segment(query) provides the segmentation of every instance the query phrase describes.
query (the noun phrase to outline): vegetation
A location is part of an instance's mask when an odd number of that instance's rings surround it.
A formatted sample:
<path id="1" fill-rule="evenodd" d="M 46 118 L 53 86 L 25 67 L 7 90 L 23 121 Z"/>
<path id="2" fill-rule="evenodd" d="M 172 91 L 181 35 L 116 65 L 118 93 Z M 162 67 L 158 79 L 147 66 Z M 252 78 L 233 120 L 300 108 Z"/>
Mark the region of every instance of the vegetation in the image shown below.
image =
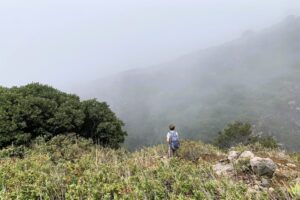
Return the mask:
<path id="1" fill-rule="evenodd" d="M 93 139 L 93 141 L 105 146 L 116 148 L 124 141 L 126 134 L 122 129 L 123 124 L 110 109 L 106 103 L 101 103 L 94 99 L 81 102 L 78 96 L 64 93 L 49 86 L 34 83 L 21 87 L 6 88 L 0 87 L 0 148 L 13 144 L 16 145 L 28 145 L 34 139 L 40 136 L 49 139 L 59 134 L 74 132 L 84 137 Z"/>
<path id="2" fill-rule="evenodd" d="M 101 103 L 94 99 L 85 101 L 81 101 L 76 95 L 67 94 L 45 85 L 35 83 L 22 87 L 0 88 L 0 158 L 0 199 L 18 199 L 22 200 L 39 199 L 57 200 L 74 199 L 196 199 L 284 199 L 299 197 L 299 183 L 295 181 L 295 175 L 276 177 L 272 181 L 273 192 L 262 190 L 253 192 L 249 184 L 252 180 L 246 176 L 251 176 L 251 169 L 242 162 L 235 164 L 235 177 L 225 177 L 217 176 L 213 169 L 213 165 L 226 157 L 226 152 L 212 145 L 194 141 L 183 141 L 180 150 L 175 158 L 167 158 L 167 146 L 163 145 L 141 149 L 137 151 L 131 152 L 119 148 L 127 133 L 122 130 L 123 124 L 110 109 L 106 103 Z M 251 125 L 237 122 L 229 125 L 219 135 L 216 141 L 218 146 L 226 149 L 239 144 L 235 149 L 239 150 L 250 149 L 259 155 L 271 157 L 276 161 L 285 162 L 284 166 L 291 166 L 296 169 L 300 162 L 300 155 L 296 153 L 290 155 L 277 157 L 281 153 L 276 149 L 277 145 L 276 141 L 266 137 L 261 137 L 252 134 Z M 300 173 L 296 170 L 289 170 L 296 173 Z"/>
<path id="3" fill-rule="evenodd" d="M 219 134 L 215 141 L 215 144 L 221 148 L 228 149 L 235 146 L 240 145 L 247 145 L 257 143 L 261 144 L 263 147 L 270 148 L 278 148 L 278 144 L 276 140 L 272 137 L 270 136 L 258 135 L 254 133 L 253 132 L 250 124 L 248 123 L 236 122 L 233 123 L 228 125 L 227 126 L 222 132 L 219 132 Z"/>
<path id="4" fill-rule="evenodd" d="M 6 149 L 1 151 L 0 180 L 0 196 L 2 200 L 11 199 L 54 199 L 58 200 L 67 199 L 165 199 L 255 199 L 287 199 L 298 194 L 298 185 L 290 185 L 288 181 L 273 184 L 275 191 L 271 193 L 262 191 L 255 193 L 249 192 L 247 184 L 241 180 L 237 180 L 226 177 L 217 177 L 211 168 L 217 161 L 225 157 L 225 153 L 213 146 L 194 141 L 184 141 L 177 157 L 170 159 L 166 158 L 167 152 L 167 147 L 163 145 L 143 149 L 130 153 L 122 149 L 114 150 L 96 145 L 89 140 L 73 135 L 60 135 L 53 138 L 46 143 L 43 138 L 37 138 L 30 147 L 24 149 L 22 159 L 5 153 Z M 262 149 L 261 152 L 269 153 Z M 10 151 L 14 147 L 9 147 Z"/>
<path id="5" fill-rule="evenodd" d="M 300 199 L 300 184 L 296 184 L 289 189 L 291 190 L 289 190 L 293 198 L 298 199 Z"/>

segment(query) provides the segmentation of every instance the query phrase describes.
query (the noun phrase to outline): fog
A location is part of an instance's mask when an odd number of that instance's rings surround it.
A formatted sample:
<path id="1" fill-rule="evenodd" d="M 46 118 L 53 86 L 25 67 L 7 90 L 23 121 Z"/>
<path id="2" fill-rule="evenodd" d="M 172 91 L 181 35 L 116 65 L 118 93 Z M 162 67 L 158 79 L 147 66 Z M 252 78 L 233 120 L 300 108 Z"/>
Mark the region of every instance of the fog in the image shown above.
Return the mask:
<path id="1" fill-rule="evenodd" d="M 291 16 L 279 23 L 257 32 L 247 31 L 239 37 L 229 42 L 185 55 L 171 61 L 147 68 L 131 70 L 106 78 L 93 81 L 86 86 L 82 85 L 76 88 L 79 94 L 87 98 L 97 97 L 99 100 L 108 102 L 112 108 L 125 123 L 129 135 L 126 141 L 127 148 L 134 148 L 163 142 L 168 124 L 174 122 L 178 125 L 178 129 L 182 138 L 189 139 L 200 139 L 207 142 L 212 142 L 220 131 L 229 123 L 236 121 L 252 123 L 254 132 L 258 134 L 275 137 L 282 145 L 291 150 L 300 150 L 299 142 L 300 124 L 300 81 L 299 77 L 300 71 L 300 18 Z"/>
<path id="2" fill-rule="evenodd" d="M 48 84 L 64 91 L 78 94 L 82 99 L 93 98 L 107 102 L 120 118 L 125 122 L 128 135 L 125 145 L 130 149 L 163 142 L 168 124 L 172 122 L 176 123 L 181 137 L 187 139 L 200 139 L 207 142 L 213 141 L 217 135 L 227 124 L 237 120 L 251 123 L 257 133 L 273 136 L 288 149 L 299 150 L 300 118 L 300 67 L 300 2 L 296 0 L 261 1 L 255 0 L 243 1 L 233 0 L 223 1 L 217 0 L 203 1 L 195 0 L 177 1 L 145 1 L 140 0 L 120 1 L 115 0 L 107 1 L 90 0 L 84 1 L 41 1 L 35 0 L 22 1 L 9 0 L 0 2 L 0 22 L 1 26 L 0 37 L 0 85 L 8 87 L 35 82 Z"/>
<path id="3" fill-rule="evenodd" d="M 29 0 L 25 1 L 17 0 L 1 0 L 0 5 L 0 85 L 6 86 L 21 85 L 31 82 L 40 82 L 52 85 L 60 89 L 72 92 L 75 85 L 115 74 L 122 71 L 135 68 L 143 68 L 159 64 L 176 58 L 182 55 L 232 40 L 238 37 L 245 31 L 249 30 L 258 31 L 279 22 L 287 16 L 300 13 L 300 2 L 296 0 L 248 0 L 244 1 L 234 0 L 223 1 L 217 0 L 204 1 L 194 0 L 178 1 L 180 0 L 166 1 L 134 0 L 123 1 L 119 0 L 102 1 L 96 0 L 87 0 L 83 1 L 75 0 Z"/>

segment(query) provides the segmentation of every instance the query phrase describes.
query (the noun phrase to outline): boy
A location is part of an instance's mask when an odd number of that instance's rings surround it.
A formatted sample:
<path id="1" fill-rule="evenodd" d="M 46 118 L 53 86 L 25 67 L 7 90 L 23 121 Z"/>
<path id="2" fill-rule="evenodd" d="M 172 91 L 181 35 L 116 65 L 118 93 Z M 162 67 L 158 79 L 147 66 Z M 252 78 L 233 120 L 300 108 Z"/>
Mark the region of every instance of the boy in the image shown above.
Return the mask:
<path id="1" fill-rule="evenodd" d="M 168 153 L 169 158 L 175 155 L 175 154 L 179 147 L 180 146 L 178 133 L 175 130 L 175 126 L 176 125 L 172 124 L 170 125 L 169 126 L 169 130 L 170 130 L 167 134 L 167 143 L 169 144 Z"/>

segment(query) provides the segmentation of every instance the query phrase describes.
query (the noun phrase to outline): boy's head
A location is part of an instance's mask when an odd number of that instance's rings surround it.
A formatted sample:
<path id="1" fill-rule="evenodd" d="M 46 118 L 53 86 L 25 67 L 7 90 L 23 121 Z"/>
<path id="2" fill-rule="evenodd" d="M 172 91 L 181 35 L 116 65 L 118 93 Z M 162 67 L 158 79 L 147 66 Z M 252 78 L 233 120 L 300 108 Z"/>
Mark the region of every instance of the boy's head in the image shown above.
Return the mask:
<path id="1" fill-rule="evenodd" d="M 173 124 L 171 124 L 170 123 L 169 128 L 171 131 L 175 130 L 175 127 L 177 127 Z"/>

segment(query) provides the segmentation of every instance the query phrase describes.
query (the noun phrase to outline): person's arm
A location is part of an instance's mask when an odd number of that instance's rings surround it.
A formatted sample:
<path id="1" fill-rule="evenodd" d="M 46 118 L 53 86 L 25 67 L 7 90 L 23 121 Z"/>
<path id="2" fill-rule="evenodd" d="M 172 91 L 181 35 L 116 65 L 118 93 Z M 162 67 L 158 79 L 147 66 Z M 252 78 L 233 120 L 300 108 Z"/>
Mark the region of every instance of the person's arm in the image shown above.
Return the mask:
<path id="1" fill-rule="evenodd" d="M 169 143 L 170 135 L 168 131 L 166 138 L 166 142 Z"/>

